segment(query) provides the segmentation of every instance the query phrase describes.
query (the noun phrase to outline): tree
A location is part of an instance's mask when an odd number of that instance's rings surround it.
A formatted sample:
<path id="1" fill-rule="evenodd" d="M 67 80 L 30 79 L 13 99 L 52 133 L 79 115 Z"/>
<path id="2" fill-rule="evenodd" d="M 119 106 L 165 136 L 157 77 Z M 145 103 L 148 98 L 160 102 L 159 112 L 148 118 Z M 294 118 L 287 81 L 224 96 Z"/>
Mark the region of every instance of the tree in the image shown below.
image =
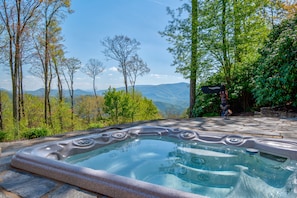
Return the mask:
<path id="1" fill-rule="evenodd" d="M 137 112 L 136 116 L 135 116 L 137 120 L 152 120 L 161 118 L 160 114 L 159 116 L 159 111 L 158 109 L 153 102 L 153 101 L 144 97 L 140 102 L 139 107 L 140 110 L 141 108 L 141 111 L 137 111 Z"/>
<path id="2" fill-rule="evenodd" d="M 4 32 L 5 28 L 4 24 L 1 23 L 1 20 L 0 23 L 0 49 L 2 50 L 4 48 L 5 44 L 4 39 L 2 41 L 2 35 Z M 0 57 L 0 61 L 1 63 L 1 59 Z"/>
<path id="3" fill-rule="evenodd" d="M 294 13 L 294 9 L 292 9 L 291 5 L 293 5 L 293 2 L 289 2 L 293 0 L 268 0 L 270 1 L 265 0 L 264 2 L 263 0 L 264 6 L 261 12 L 262 13 L 262 17 L 266 20 L 270 28 L 272 28 L 276 25 L 280 23 L 281 23 L 281 21 L 285 19 L 292 14 L 292 10 Z"/>
<path id="4" fill-rule="evenodd" d="M 35 21 L 35 15 L 42 1 L 38 0 L 27 1 L 21 0 L 13 1 L 1 0 L 0 11 L 0 19 L 3 25 L 5 23 L 5 32 L 7 36 L 8 40 L 5 51 L 7 52 L 7 57 L 5 61 L 9 63 L 12 85 L 13 111 L 13 118 L 15 127 L 15 131 L 14 136 L 18 136 L 19 130 L 18 132 L 20 117 L 20 100 L 19 102 L 22 82 L 22 64 L 23 58 L 22 54 L 24 51 L 24 41 L 26 40 L 27 32 L 30 27 L 34 25 Z"/>
<path id="5" fill-rule="evenodd" d="M 0 130 L 5 131 L 7 135 L 6 138 L 9 139 L 14 139 L 14 125 L 12 118 L 12 103 L 11 94 L 8 92 L 1 90 L 0 92 L 1 114 L 1 120 L 2 124 Z M 13 132 L 12 134 L 9 134 L 9 132 Z"/>
<path id="6" fill-rule="evenodd" d="M 82 119 L 85 123 L 89 125 L 93 123 L 98 123 L 98 108 L 103 108 L 104 100 L 102 96 L 97 96 L 97 98 L 93 96 L 78 96 L 80 97 L 76 97 L 75 104 L 75 109 L 76 115 Z"/>
<path id="7" fill-rule="evenodd" d="M 130 39 L 129 37 L 121 35 L 117 35 L 112 38 L 108 37 L 101 42 L 101 43 L 105 48 L 103 52 L 105 56 L 109 59 L 115 60 L 119 63 L 118 70 L 120 72 L 123 74 L 124 81 L 126 93 L 128 93 L 128 76 L 127 65 L 130 57 L 136 54 L 136 52 L 139 48 L 140 44 L 136 39 Z"/>
<path id="8" fill-rule="evenodd" d="M 87 75 L 91 78 L 92 78 L 93 89 L 95 97 L 97 97 L 96 90 L 96 78 L 99 74 L 103 72 L 105 68 L 103 67 L 103 63 L 96 59 L 89 59 L 88 64 L 87 62 L 86 66 L 81 68 L 81 71 Z"/>
<path id="9" fill-rule="evenodd" d="M 254 94 L 258 105 L 278 106 L 289 105 L 297 106 L 297 53 L 296 55 L 297 47 L 296 38 L 297 20 L 297 16 L 291 19 L 283 21 L 280 25 L 275 26 L 270 34 L 266 43 L 260 52 L 261 56 L 258 60 L 256 65 L 257 71 L 256 69 L 255 82 L 256 86 L 254 90 Z"/>
<path id="10" fill-rule="evenodd" d="M 126 93 L 122 90 L 118 91 L 114 88 L 109 88 L 107 92 L 104 93 L 104 106 L 103 110 L 112 124 L 116 124 L 141 120 L 154 119 L 160 118 L 160 116 L 157 108 L 152 101 L 145 98 L 139 93 L 133 95 L 130 93 Z"/>
<path id="11" fill-rule="evenodd" d="M 205 48 L 202 44 L 201 35 L 201 31 L 203 31 L 201 24 L 202 16 L 197 14 L 202 12 L 202 1 L 192 0 L 191 5 L 184 3 L 181 7 L 176 10 L 174 10 L 167 8 L 168 13 L 172 19 L 166 27 L 164 31 L 160 32 L 161 36 L 166 37 L 168 42 L 172 44 L 172 47 L 169 47 L 168 50 L 173 56 L 174 59 L 172 65 L 176 67 L 176 71 L 182 74 L 186 79 L 190 79 L 190 96 L 189 117 L 194 117 L 192 112 L 196 99 L 196 89 L 197 79 L 201 80 L 206 77 L 211 69 L 210 69 L 211 62 L 207 56 L 207 52 Z"/>
<path id="12" fill-rule="evenodd" d="M 198 45 L 198 4 L 197 0 L 192 0 L 192 15 L 191 20 L 192 18 L 191 29 L 191 57 L 190 76 L 190 97 L 189 116 L 190 118 L 194 117 L 193 110 L 195 104 L 196 96 L 196 90 L 197 76 L 198 66 L 197 62 L 198 56 L 197 58 L 198 49 L 197 51 Z"/>
<path id="13" fill-rule="evenodd" d="M 119 92 L 114 88 L 109 87 L 108 91 L 104 93 L 104 107 L 103 109 L 106 114 L 108 114 L 108 115 L 110 119 L 113 124 L 118 124 L 119 122 L 120 107 L 121 99 L 121 94 L 120 90 Z"/>
<path id="14" fill-rule="evenodd" d="M 86 66 L 81 69 L 83 73 L 87 74 L 88 76 L 92 78 L 93 89 L 96 101 L 97 99 L 98 101 L 96 90 L 96 78 L 99 74 L 103 72 L 105 68 L 103 67 L 103 63 L 96 59 L 89 59 L 88 64 L 87 62 Z M 97 118 L 102 118 L 99 106 L 99 104 L 98 103 L 96 108 L 97 112 Z"/>
<path id="15" fill-rule="evenodd" d="M 4 127 L 3 126 L 4 122 L 3 124 L 3 120 L 2 113 L 3 115 L 2 111 L 3 113 L 2 106 L 2 92 L 0 89 L 0 131 L 2 131 Z"/>
<path id="16" fill-rule="evenodd" d="M 48 118 L 48 114 L 51 115 L 51 109 L 49 97 L 50 97 L 50 90 L 53 77 L 53 72 L 51 66 L 51 62 L 52 52 L 55 48 L 55 45 L 58 45 L 58 42 L 62 40 L 57 37 L 60 35 L 59 20 L 64 17 L 66 12 L 71 13 L 70 6 L 70 0 L 44 0 L 40 10 L 41 12 L 41 19 L 38 24 L 41 28 L 36 29 L 35 38 L 36 39 L 35 44 L 36 53 L 38 54 L 39 64 L 37 65 L 42 67 L 41 72 L 42 70 L 42 77 L 44 84 L 44 121 L 47 125 L 49 123 L 50 115 Z"/>
<path id="17" fill-rule="evenodd" d="M 252 86 L 250 82 L 253 74 L 252 64 L 259 56 L 258 50 L 262 47 L 264 41 L 269 31 L 267 26 L 267 22 L 263 17 L 261 12 L 267 5 L 268 1 L 260 1 L 254 0 L 250 1 L 238 0 L 212 0 L 208 1 L 198 1 L 197 28 L 197 53 L 193 52 L 196 47 L 190 48 L 194 37 L 193 28 L 189 25 L 196 20 L 192 19 L 194 14 L 193 6 L 186 3 L 176 10 L 167 9 L 172 18 L 162 35 L 174 46 L 169 48 L 174 57 L 173 65 L 177 66 L 177 72 L 182 73 L 185 78 L 191 78 L 191 65 L 196 61 L 192 60 L 196 58 L 197 64 L 193 69 L 197 69 L 196 74 L 198 83 L 204 83 L 210 76 L 215 76 L 216 82 L 208 81 L 217 84 L 225 83 L 232 94 L 230 95 L 232 99 L 238 99 L 245 98 L 241 101 L 249 101 L 247 97 L 251 97 L 251 92 Z M 196 100 L 195 105 L 205 106 L 201 102 Z M 244 81 L 238 78 L 243 76 Z M 247 102 L 243 105 L 247 108 Z M 196 95 L 192 94 L 197 99 L 197 91 Z"/>
<path id="18" fill-rule="evenodd" d="M 287 0 L 286 2 L 282 3 L 281 7 L 282 7 L 287 13 L 288 18 L 293 18 L 297 13 L 297 2 L 293 0 Z"/>
<path id="19" fill-rule="evenodd" d="M 64 99 L 63 95 L 63 91 L 62 72 L 62 67 L 64 59 L 64 52 L 60 45 L 53 47 L 53 49 L 51 51 L 51 57 L 52 65 L 55 75 L 57 79 L 58 97 L 58 102 L 60 107 L 62 108 Z M 64 128 L 63 116 L 64 117 L 60 108 L 58 108 L 58 113 L 60 129 L 62 132 Z"/>
<path id="20" fill-rule="evenodd" d="M 127 73 L 130 83 L 131 84 L 133 93 L 134 93 L 135 86 L 136 80 L 138 76 L 142 76 L 150 72 L 150 70 L 145 62 L 136 54 L 135 55 L 131 57 L 127 64 Z"/>
<path id="21" fill-rule="evenodd" d="M 74 128 L 74 90 L 74 74 L 80 69 L 81 65 L 81 61 L 76 58 L 69 58 L 64 61 L 64 66 L 63 75 L 65 80 L 68 87 L 70 97 L 71 101 L 71 113 L 72 127 L 72 131 Z"/>
<path id="22" fill-rule="evenodd" d="M 37 128 L 43 126 L 44 126 L 44 120 L 42 119 L 43 115 L 44 104 L 43 99 L 42 97 L 35 96 L 27 94 L 25 95 L 26 107 L 25 105 L 26 117 L 27 127 L 30 128 Z"/>

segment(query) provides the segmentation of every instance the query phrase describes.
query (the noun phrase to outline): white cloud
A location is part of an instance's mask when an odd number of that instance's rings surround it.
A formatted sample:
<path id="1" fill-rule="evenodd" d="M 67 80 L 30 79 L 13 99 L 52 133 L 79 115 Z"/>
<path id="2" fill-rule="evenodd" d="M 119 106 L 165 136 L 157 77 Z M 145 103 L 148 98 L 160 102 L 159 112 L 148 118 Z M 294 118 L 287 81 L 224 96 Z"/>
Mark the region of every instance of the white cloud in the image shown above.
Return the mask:
<path id="1" fill-rule="evenodd" d="M 165 74 L 150 74 L 151 77 L 159 79 L 163 78 L 167 78 L 169 76 Z"/>
<path id="2" fill-rule="evenodd" d="M 108 70 L 108 71 L 117 72 L 118 72 L 118 71 L 117 67 L 113 66 L 114 67 L 110 67 Z"/>

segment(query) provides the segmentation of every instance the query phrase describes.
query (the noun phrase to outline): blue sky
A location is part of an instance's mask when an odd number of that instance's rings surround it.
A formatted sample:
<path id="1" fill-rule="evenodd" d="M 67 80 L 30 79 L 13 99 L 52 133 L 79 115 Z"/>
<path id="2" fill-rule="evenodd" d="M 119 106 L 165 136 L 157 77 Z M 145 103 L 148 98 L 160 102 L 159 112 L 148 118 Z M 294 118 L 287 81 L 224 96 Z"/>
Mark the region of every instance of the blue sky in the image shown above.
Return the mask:
<path id="1" fill-rule="evenodd" d="M 176 8 L 180 6 L 183 2 L 179 0 L 85 0 L 72 0 L 72 8 L 74 12 L 65 18 L 62 25 L 64 41 L 67 53 L 65 57 L 73 57 L 77 58 L 82 62 L 82 66 L 86 64 L 89 59 L 94 58 L 100 60 L 105 68 L 104 72 L 100 74 L 96 80 L 96 90 L 107 89 L 109 86 L 114 87 L 124 87 L 122 75 L 116 69 L 119 63 L 112 61 L 107 61 L 102 52 L 104 48 L 101 46 L 100 41 L 107 37 L 112 37 L 116 35 L 122 35 L 127 36 L 132 39 L 135 39 L 141 43 L 138 53 L 142 59 L 146 62 L 151 70 L 149 74 L 137 78 L 136 85 L 173 83 L 180 82 L 188 82 L 179 74 L 175 73 L 175 67 L 171 66 L 172 60 L 172 55 L 166 50 L 169 45 L 166 40 L 159 35 L 157 31 L 162 31 L 168 23 L 169 17 L 166 11 L 166 7 Z M 76 72 L 75 76 L 74 89 L 92 90 L 92 82 L 90 78 L 81 72 Z M 34 90 L 42 87 L 42 81 L 27 73 L 24 80 L 25 90 Z M 0 87 L 10 89 L 10 76 L 1 71 L 0 78 Z"/>

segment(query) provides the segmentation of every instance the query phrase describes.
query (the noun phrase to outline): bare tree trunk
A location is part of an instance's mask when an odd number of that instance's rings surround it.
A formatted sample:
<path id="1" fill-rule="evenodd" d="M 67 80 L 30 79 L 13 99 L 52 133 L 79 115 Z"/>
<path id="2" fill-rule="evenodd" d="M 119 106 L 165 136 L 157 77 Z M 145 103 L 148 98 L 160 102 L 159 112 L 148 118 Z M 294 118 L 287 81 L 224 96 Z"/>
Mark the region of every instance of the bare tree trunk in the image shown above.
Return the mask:
<path id="1" fill-rule="evenodd" d="M 47 21 L 46 19 L 45 30 L 45 43 L 44 60 L 44 122 L 47 126 L 48 122 L 48 104 L 49 106 L 48 91 L 49 87 L 48 86 L 48 74 L 49 76 L 48 69 L 48 64 L 49 60 L 48 55 L 48 28 Z"/>
<path id="2" fill-rule="evenodd" d="M 58 93 L 58 97 L 59 109 L 58 116 L 60 128 L 61 131 L 63 131 L 64 127 L 63 121 L 63 117 L 61 112 L 63 100 L 63 90 L 61 76 L 60 78 L 60 74 L 57 63 L 55 60 L 57 59 L 54 59 L 54 64 L 55 72 L 57 76 L 57 81 Z"/>
<path id="3" fill-rule="evenodd" d="M 74 97 L 73 82 L 73 78 L 71 81 L 71 89 L 70 94 L 71 92 L 70 96 L 71 98 L 71 129 L 73 132 L 74 128 Z"/>
<path id="4" fill-rule="evenodd" d="M 51 106 L 50 99 L 50 94 L 51 88 L 50 90 L 52 79 L 52 74 L 51 65 L 50 68 L 50 73 L 48 81 L 48 90 L 47 95 L 48 103 L 47 101 L 48 107 L 48 114 L 49 112 L 48 120 L 48 124 L 52 127 L 53 127 L 52 116 Z"/>
<path id="5" fill-rule="evenodd" d="M 23 83 L 23 76 L 22 65 L 19 69 L 19 76 L 18 74 L 19 80 L 18 79 L 19 83 L 18 91 L 19 101 L 19 120 L 21 120 L 24 116 L 25 118 L 25 109 L 24 98 Z"/>
<path id="6" fill-rule="evenodd" d="M 67 72 L 69 76 L 69 80 L 68 80 L 64 71 L 63 70 L 63 74 L 65 78 L 66 83 L 68 87 L 69 92 L 71 100 L 71 110 L 72 130 L 74 130 L 74 85 L 74 73 L 81 67 L 81 63 L 78 59 L 74 58 L 71 58 L 65 61 L 65 65 L 67 69 Z"/>
<path id="7" fill-rule="evenodd" d="M 128 63 L 125 62 L 122 67 L 123 69 L 124 82 L 125 86 L 125 92 L 128 93 L 128 89 L 127 74 L 127 65 L 126 64 Z"/>
<path id="8" fill-rule="evenodd" d="M 15 65 L 13 59 L 12 41 L 11 39 L 10 52 L 10 65 L 11 71 L 12 87 L 12 91 L 13 109 L 13 114 L 14 132 L 14 138 L 15 140 L 17 136 L 18 138 L 19 122 L 19 111 L 18 113 L 19 107 L 18 109 L 19 103 L 19 99 L 17 89 L 18 85 L 17 76 L 17 68 L 15 68 Z"/>

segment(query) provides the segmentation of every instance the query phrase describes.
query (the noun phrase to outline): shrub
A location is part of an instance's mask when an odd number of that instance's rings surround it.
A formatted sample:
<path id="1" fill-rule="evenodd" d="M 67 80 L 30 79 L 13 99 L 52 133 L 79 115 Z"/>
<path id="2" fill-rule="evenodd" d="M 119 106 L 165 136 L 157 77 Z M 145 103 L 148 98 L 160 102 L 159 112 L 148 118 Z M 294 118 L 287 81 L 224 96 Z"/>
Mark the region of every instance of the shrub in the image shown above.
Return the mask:
<path id="1" fill-rule="evenodd" d="M 90 125 L 89 123 L 88 129 L 93 129 L 100 128 L 104 127 L 104 124 L 102 123 L 91 123 Z"/>
<path id="2" fill-rule="evenodd" d="M 7 135 L 4 131 L 0 131 L 0 139 L 1 143 L 5 138 L 6 140 L 6 135 Z"/>
<path id="3" fill-rule="evenodd" d="M 22 134 L 22 138 L 31 139 L 42 137 L 44 137 L 48 135 L 48 130 L 44 128 L 33 128 L 23 133 Z"/>

